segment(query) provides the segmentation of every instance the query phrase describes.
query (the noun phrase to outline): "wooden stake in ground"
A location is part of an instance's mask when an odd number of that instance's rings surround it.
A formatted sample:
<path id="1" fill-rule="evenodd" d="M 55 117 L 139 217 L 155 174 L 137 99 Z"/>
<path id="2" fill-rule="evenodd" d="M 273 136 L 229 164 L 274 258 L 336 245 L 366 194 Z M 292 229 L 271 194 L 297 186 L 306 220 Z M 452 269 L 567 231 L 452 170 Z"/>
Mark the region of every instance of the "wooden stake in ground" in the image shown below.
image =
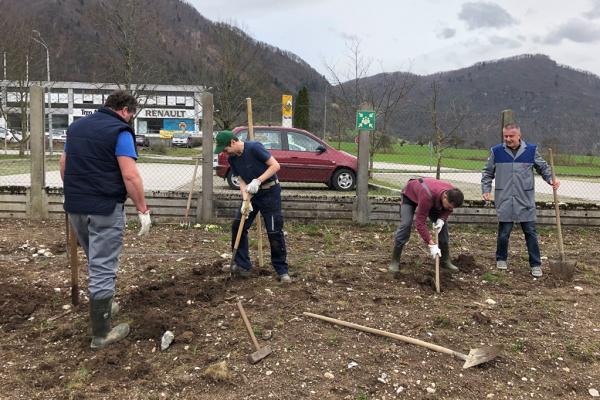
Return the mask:
<path id="1" fill-rule="evenodd" d="M 70 225 L 68 218 L 68 214 L 65 213 L 67 243 L 69 262 L 71 269 L 71 294 L 72 304 L 76 307 L 79 303 L 79 269 L 77 253 L 77 247 L 78 241 L 74 229 Z"/>
<path id="2" fill-rule="evenodd" d="M 256 216 L 257 237 L 258 255 L 258 261 L 259 267 L 263 268 L 264 262 L 263 246 L 262 235 L 262 222 L 260 212 Z M 248 126 L 248 140 L 254 140 L 253 121 L 252 102 L 251 98 L 246 98 L 247 104 Z"/>

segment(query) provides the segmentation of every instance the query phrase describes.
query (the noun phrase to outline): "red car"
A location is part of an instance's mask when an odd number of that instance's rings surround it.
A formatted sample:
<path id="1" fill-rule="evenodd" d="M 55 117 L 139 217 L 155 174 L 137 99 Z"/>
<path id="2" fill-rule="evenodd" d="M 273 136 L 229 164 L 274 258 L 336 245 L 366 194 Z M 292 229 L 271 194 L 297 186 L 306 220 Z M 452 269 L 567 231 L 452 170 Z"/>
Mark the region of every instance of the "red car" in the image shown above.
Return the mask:
<path id="1" fill-rule="evenodd" d="M 358 166 L 357 157 L 335 149 L 313 134 L 304 130 L 292 128 L 265 126 L 255 126 L 254 131 L 255 140 L 261 142 L 280 164 L 281 168 L 277 175 L 281 182 L 316 182 L 323 183 L 332 189 L 346 191 L 354 189 L 356 185 L 356 177 Z M 237 177 L 232 175 L 227 153 L 223 152 L 217 157 L 216 175 L 227 180 L 229 186 L 233 189 L 240 189 Z M 246 141 L 248 132 L 247 127 L 237 127 L 232 131 L 240 140 Z"/>

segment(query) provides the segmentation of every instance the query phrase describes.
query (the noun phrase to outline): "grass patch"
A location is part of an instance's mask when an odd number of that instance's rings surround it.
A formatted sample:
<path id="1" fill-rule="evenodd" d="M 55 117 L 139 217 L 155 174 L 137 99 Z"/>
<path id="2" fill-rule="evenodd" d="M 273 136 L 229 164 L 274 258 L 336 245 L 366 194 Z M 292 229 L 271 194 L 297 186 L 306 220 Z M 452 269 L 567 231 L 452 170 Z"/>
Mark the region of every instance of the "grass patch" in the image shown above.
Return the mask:
<path id="1" fill-rule="evenodd" d="M 524 352 L 525 348 L 525 341 L 521 339 L 517 339 L 516 341 L 511 344 L 511 350 L 516 353 L 520 353 Z"/>
<path id="2" fill-rule="evenodd" d="M 445 316 L 436 316 L 433 321 L 433 325 L 438 328 L 442 328 L 442 329 L 451 327 L 451 321 Z"/>
<path id="3" fill-rule="evenodd" d="M 496 283 L 500 283 L 504 281 L 504 276 L 502 276 L 494 272 L 488 272 L 490 271 L 486 272 L 482 275 L 482 280 L 488 282 Z"/>

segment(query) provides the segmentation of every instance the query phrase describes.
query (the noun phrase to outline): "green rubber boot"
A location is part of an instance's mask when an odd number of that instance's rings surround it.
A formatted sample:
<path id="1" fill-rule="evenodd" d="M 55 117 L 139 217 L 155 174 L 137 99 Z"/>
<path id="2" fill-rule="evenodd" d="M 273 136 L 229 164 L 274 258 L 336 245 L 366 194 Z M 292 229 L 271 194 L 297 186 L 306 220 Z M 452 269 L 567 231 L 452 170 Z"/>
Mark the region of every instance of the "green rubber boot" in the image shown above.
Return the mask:
<path id="1" fill-rule="evenodd" d="M 121 340 L 129 334 L 129 324 L 123 323 L 111 329 L 111 321 L 113 309 L 117 312 L 119 307 L 113 308 L 113 304 L 112 297 L 104 299 L 94 299 L 90 300 L 90 316 L 92 328 L 92 340 L 90 346 L 93 350 L 104 348 L 106 346 Z"/>
<path id="2" fill-rule="evenodd" d="M 440 244 L 439 247 L 441 251 L 440 263 L 441 267 L 453 272 L 458 272 L 459 268 L 453 264 L 452 263 L 450 259 L 449 248 L 449 244 L 447 243 L 443 243 L 445 244 Z"/>
<path id="3" fill-rule="evenodd" d="M 389 272 L 394 273 L 399 272 L 400 259 L 403 247 L 403 245 L 398 245 L 394 246 L 390 263 L 388 269 Z"/>

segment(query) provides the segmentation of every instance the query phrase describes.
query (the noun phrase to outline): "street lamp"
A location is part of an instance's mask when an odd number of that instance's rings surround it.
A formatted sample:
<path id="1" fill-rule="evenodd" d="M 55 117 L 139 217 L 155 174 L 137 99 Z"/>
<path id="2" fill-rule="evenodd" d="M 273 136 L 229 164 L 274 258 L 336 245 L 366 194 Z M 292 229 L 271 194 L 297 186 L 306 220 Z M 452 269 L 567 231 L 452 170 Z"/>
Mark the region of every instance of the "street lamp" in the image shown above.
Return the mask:
<path id="1" fill-rule="evenodd" d="M 32 40 L 42 45 L 46 52 L 46 59 L 47 79 L 48 87 L 47 85 L 48 101 L 48 130 L 49 148 L 50 156 L 54 155 L 53 154 L 53 149 L 52 126 L 53 128 L 52 119 L 52 115 L 51 111 L 52 105 L 51 100 L 50 77 L 50 62 L 49 51 L 48 47 L 46 43 L 41 36 L 40 32 L 34 29 L 32 32 L 35 36 L 32 36 Z"/>

